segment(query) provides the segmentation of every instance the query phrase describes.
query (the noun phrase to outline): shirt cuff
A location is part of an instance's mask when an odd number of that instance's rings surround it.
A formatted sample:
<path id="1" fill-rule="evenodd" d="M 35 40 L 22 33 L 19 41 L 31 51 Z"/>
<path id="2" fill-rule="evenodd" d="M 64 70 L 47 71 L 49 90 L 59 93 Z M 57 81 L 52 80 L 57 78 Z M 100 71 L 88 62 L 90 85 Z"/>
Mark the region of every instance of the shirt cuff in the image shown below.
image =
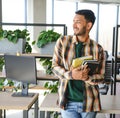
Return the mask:
<path id="1" fill-rule="evenodd" d="M 73 79 L 72 76 L 72 71 L 68 71 L 64 73 L 65 78 L 68 79 Z"/>

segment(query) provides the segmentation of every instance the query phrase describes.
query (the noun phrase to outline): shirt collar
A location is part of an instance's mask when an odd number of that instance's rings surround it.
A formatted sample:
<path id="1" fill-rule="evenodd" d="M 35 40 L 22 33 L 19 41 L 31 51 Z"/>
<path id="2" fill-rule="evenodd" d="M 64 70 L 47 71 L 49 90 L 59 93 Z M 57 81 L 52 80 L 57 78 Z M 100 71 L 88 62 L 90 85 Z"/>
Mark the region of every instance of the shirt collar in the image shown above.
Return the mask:
<path id="1" fill-rule="evenodd" d="M 73 35 L 73 38 L 72 43 L 77 44 L 78 43 L 77 36 L 75 35 Z M 90 39 L 89 36 L 87 42 L 84 42 L 83 45 L 84 45 L 90 44 Z"/>

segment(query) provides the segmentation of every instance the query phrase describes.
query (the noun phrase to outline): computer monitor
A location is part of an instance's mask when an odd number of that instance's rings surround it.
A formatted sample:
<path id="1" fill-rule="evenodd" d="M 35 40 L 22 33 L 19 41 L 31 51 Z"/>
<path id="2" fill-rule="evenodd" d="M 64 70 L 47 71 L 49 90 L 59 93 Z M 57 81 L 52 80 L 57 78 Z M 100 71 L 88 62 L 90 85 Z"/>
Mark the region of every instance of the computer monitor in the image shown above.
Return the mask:
<path id="1" fill-rule="evenodd" d="M 16 92 L 12 95 L 15 96 L 31 96 L 31 97 L 35 94 L 31 93 L 28 93 L 28 90 L 29 84 L 37 84 L 36 73 L 37 73 L 36 68 L 36 62 L 35 57 L 29 56 L 24 56 L 8 55 L 4 55 L 5 63 L 6 78 L 9 79 L 17 81 L 22 83 L 22 92 Z"/>

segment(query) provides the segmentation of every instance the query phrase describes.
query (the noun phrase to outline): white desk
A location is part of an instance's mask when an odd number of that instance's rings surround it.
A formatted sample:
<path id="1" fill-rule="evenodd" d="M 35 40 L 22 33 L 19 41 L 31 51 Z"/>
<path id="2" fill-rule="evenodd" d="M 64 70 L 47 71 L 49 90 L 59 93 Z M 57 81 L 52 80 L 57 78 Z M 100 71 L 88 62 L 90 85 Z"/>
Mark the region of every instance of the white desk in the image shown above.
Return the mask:
<path id="1" fill-rule="evenodd" d="M 102 110 L 99 112 L 104 113 L 116 114 L 120 114 L 120 96 L 119 95 L 113 96 L 115 95 L 101 95 L 101 98 Z"/>
<path id="2" fill-rule="evenodd" d="M 34 113 L 35 111 L 34 118 L 38 118 L 38 95 L 40 94 L 36 93 L 35 94 L 33 97 L 14 97 L 10 96 L 13 94 L 10 92 L 0 92 L 0 109 L 5 110 L 10 110 L 8 109 L 15 110 L 23 110 L 23 118 L 28 118 L 28 113 L 29 109 L 34 105 L 32 104 L 35 104 L 35 108 Z M 4 118 L 6 117 L 5 115 Z"/>

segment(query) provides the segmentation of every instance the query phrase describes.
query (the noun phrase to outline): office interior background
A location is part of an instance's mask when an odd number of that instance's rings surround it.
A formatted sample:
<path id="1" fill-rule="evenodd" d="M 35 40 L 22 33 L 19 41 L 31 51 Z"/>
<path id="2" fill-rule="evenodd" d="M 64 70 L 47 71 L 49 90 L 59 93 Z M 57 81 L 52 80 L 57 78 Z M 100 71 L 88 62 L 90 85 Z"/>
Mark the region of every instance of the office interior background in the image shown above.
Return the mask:
<path id="1" fill-rule="evenodd" d="M 20 29 L 25 29 L 29 30 L 31 38 L 31 42 L 38 39 L 39 32 L 43 30 L 47 30 L 52 28 L 56 31 L 62 34 L 63 34 L 63 27 L 59 27 L 39 26 L 15 25 L 10 25 L 10 24 L 14 23 L 23 24 L 31 23 L 32 24 L 38 23 L 45 24 L 65 24 L 67 27 L 67 35 L 72 34 L 73 34 L 73 30 L 72 26 L 73 22 L 73 18 L 76 10 L 83 9 L 89 9 L 93 10 L 96 16 L 96 20 L 94 25 L 90 33 L 90 37 L 94 40 L 95 40 L 103 46 L 104 50 L 107 50 L 110 55 L 112 51 L 113 35 L 113 29 L 116 25 L 120 25 L 120 5 L 118 4 L 109 4 L 93 3 L 75 2 L 64 0 L 65 1 L 59 0 L 0 0 L 0 27 L 1 25 L 3 29 L 9 30 Z M 34 47 L 33 52 L 39 52 L 39 49 L 36 47 Z M 120 53 L 120 41 L 118 41 L 118 50 Z M 9 25 L 4 25 L 8 23 Z"/>
<path id="2" fill-rule="evenodd" d="M 113 27 L 114 27 L 118 24 L 119 26 L 120 22 L 119 20 L 120 18 L 120 13 L 119 4 L 108 4 L 94 3 L 74 2 L 70 1 L 52 0 L 0 0 L 0 22 L 2 26 L 2 28 L 7 30 L 22 29 L 26 28 L 29 30 L 31 37 L 31 41 L 36 40 L 38 35 L 41 30 L 46 30 L 52 28 L 56 31 L 62 34 L 63 34 L 63 29 L 62 27 L 58 27 L 32 26 L 26 26 L 8 25 L 4 25 L 4 23 L 33 23 L 56 24 L 65 24 L 67 27 L 67 34 L 73 34 L 72 24 L 75 11 L 81 9 L 89 9 L 93 10 L 96 16 L 96 21 L 93 28 L 90 33 L 90 37 L 94 40 L 95 40 L 102 45 L 104 49 L 108 51 L 111 55 L 112 50 L 113 34 Z M 120 41 L 118 41 L 118 49 L 120 46 Z M 36 48 L 33 50 L 34 52 L 38 51 Z M 117 50 L 120 51 L 120 49 Z"/>

